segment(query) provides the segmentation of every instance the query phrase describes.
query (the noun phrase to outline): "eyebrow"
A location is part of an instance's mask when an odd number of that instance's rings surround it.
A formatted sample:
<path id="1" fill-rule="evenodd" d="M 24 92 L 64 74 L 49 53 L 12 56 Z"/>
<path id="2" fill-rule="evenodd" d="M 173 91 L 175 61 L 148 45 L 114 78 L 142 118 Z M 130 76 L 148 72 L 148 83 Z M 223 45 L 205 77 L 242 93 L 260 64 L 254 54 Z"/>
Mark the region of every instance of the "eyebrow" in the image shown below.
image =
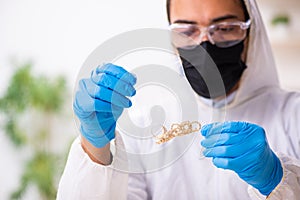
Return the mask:
<path id="1" fill-rule="evenodd" d="M 235 19 L 239 18 L 235 15 L 225 15 L 223 16 L 222 16 L 215 18 L 211 20 L 211 23 L 214 23 L 222 21 L 229 19 Z"/>
<path id="2" fill-rule="evenodd" d="M 188 20 L 177 20 L 172 23 L 178 23 L 191 24 L 197 24 L 197 22 Z"/>
<path id="3" fill-rule="evenodd" d="M 226 15 L 222 16 L 212 19 L 210 23 L 214 23 L 222 21 L 229 19 L 235 19 L 239 18 L 235 15 Z M 172 23 L 177 23 L 192 24 L 197 24 L 197 22 L 196 21 L 186 20 L 180 20 L 180 19 L 175 21 Z"/>

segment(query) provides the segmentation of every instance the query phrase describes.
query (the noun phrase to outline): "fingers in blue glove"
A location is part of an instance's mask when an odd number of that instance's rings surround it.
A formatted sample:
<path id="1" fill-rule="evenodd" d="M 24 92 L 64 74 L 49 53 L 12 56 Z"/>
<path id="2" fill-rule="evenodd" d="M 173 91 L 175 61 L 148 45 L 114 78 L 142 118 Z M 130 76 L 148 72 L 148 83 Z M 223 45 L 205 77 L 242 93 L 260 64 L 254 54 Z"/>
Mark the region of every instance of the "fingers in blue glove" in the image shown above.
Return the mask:
<path id="1" fill-rule="evenodd" d="M 265 159 L 263 157 L 259 157 L 259 155 L 264 155 L 262 154 L 257 154 L 253 152 L 261 151 L 259 150 L 261 149 L 256 149 L 254 148 L 250 150 L 246 147 L 245 143 L 240 144 L 227 146 L 220 146 L 212 148 L 206 149 L 202 153 L 207 157 L 212 157 L 213 164 L 218 168 L 227 169 L 233 170 L 238 173 L 242 172 L 246 170 L 251 170 L 257 167 L 255 162 L 252 161 L 255 160 L 261 160 Z"/>
<path id="2" fill-rule="evenodd" d="M 123 68 L 119 66 L 110 63 L 102 65 L 96 68 L 96 74 L 103 73 L 108 74 L 131 84 L 132 85 L 134 85 L 136 82 L 136 77 L 132 74 L 127 71 Z"/>
<path id="3" fill-rule="evenodd" d="M 220 157 L 213 157 L 213 159 L 212 160 L 214 165 L 219 168 L 232 170 L 236 172 L 237 173 L 239 173 L 247 171 L 257 170 L 258 167 L 256 162 L 252 162 L 258 160 L 263 160 L 263 158 L 261 158 L 257 157 L 257 154 L 249 153 L 237 157 L 232 158 Z"/>
<path id="4" fill-rule="evenodd" d="M 131 106 L 132 104 L 130 100 L 122 95 L 112 90 L 105 87 L 101 87 L 97 85 L 90 79 L 81 79 L 79 83 L 80 90 L 87 93 L 93 98 L 108 102 L 116 106 L 127 108 Z"/>
<path id="5" fill-rule="evenodd" d="M 94 112 L 100 112 L 107 113 L 106 115 L 110 115 L 111 113 L 115 116 L 119 116 L 120 114 L 123 110 L 123 108 L 115 106 L 107 102 L 97 99 L 91 97 L 87 92 L 83 91 L 78 91 L 76 94 L 74 104 L 74 111 L 76 115 L 80 118 L 86 118 Z M 110 117 L 108 116 L 102 115 L 105 117 Z"/>
<path id="6" fill-rule="evenodd" d="M 214 123 L 206 125 L 203 126 L 201 130 L 201 134 L 206 137 L 210 135 L 224 133 L 238 133 L 245 129 L 246 128 L 248 123 L 244 122 L 226 122 L 222 123 Z"/>
<path id="7" fill-rule="evenodd" d="M 116 92 L 124 96 L 133 96 L 137 93 L 136 92 L 132 84 L 117 78 L 113 76 L 108 74 L 102 73 L 97 74 L 94 70 L 91 75 L 91 79 L 95 84 L 99 86 L 103 86 Z"/>
<path id="8" fill-rule="evenodd" d="M 215 157 L 217 158 L 213 158 L 213 160 L 212 160 L 214 165 L 218 168 L 227 169 L 235 169 L 236 167 L 236 166 L 240 168 L 241 166 L 241 162 L 240 164 L 239 159 L 233 158 L 221 158 Z"/>
<path id="9" fill-rule="evenodd" d="M 227 122 L 223 123 L 217 123 L 204 126 L 201 131 L 202 135 L 206 138 L 200 143 L 207 149 L 203 152 L 205 156 L 213 158 L 213 163 L 216 167 L 220 168 L 233 170 L 238 174 L 240 178 L 259 190 L 262 194 L 267 195 L 276 187 L 280 181 L 283 173 L 280 161 L 270 148 L 266 139 L 265 132 L 263 128 L 257 125 L 244 122 Z"/>
<path id="10" fill-rule="evenodd" d="M 224 123 L 217 123 L 204 126 L 202 130 L 202 134 L 205 135 L 205 140 L 201 141 L 201 145 L 206 148 L 203 152 L 205 156 L 210 157 L 225 157 L 232 158 L 240 156 L 248 152 L 254 151 L 252 147 L 250 150 L 246 143 L 252 142 L 263 145 L 265 144 L 265 138 L 263 130 L 261 131 L 257 131 L 257 128 L 253 129 L 248 123 L 242 122 L 226 122 Z M 252 137 L 253 133 L 256 136 Z"/>
<path id="11" fill-rule="evenodd" d="M 83 136 L 92 144 L 96 147 L 102 147 L 115 137 L 115 133 L 116 121 L 120 116 L 124 108 L 130 107 L 132 103 L 127 97 L 135 95 L 135 90 L 133 86 L 136 82 L 135 76 L 118 66 L 111 64 L 104 64 L 106 65 L 99 66 L 91 75 L 90 79 L 84 79 L 79 82 L 79 89 L 76 94 L 73 106 L 75 114 L 77 115 L 81 123 L 80 130 Z"/>
<path id="12" fill-rule="evenodd" d="M 211 148 L 216 146 L 232 144 L 234 142 L 235 144 L 235 139 L 234 141 L 230 141 L 234 139 L 230 137 L 232 137 L 231 134 L 225 133 L 223 134 L 218 134 L 212 135 L 208 137 L 201 141 L 201 145 L 206 148 Z M 235 138 L 239 139 L 236 137 L 235 137 Z"/>
<path id="13" fill-rule="evenodd" d="M 217 146 L 210 148 L 206 148 L 203 152 L 203 154 L 207 157 L 216 157 L 233 158 L 238 157 L 245 154 L 245 153 L 249 152 L 249 148 L 244 144 L 246 143 L 242 143 L 238 144 L 228 145 L 221 146 Z"/>

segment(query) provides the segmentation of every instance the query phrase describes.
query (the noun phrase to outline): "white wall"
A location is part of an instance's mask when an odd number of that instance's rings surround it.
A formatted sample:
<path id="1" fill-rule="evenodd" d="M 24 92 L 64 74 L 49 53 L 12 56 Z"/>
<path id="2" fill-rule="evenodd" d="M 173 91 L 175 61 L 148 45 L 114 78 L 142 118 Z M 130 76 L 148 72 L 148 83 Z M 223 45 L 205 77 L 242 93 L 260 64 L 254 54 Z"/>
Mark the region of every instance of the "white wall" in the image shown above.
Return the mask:
<path id="1" fill-rule="evenodd" d="M 300 73 L 300 59 L 299 55 L 300 51 L 300 26 L 299 22 L 300 16 L 300 0 L 257 0 L 261 10 L 263 18 L 265 22 L 272 46 L 278 70 L 281 83 L 284 88 L 291 90 L 300 90 L 300 81 L 299 77 Z M 278 14 L 287 14 L 290 18 L 290 25 L 287 27 L 275 27 L 271 25 L 271 19 Z"/>
<path id="2" fill-rule="evenodd" d="M 0 7 L 0 95 L 5 89 L 9 78 L 12 72 L 12 68 L 11 59 L 20 63 L 30 60 L 34 61 L 34 68 L 37 73 L 52 75 L 63 74 L 67 77 L 70 91 L 71 93 L 77 72 L 88 55 L 99 45 L 106 40 L 117 34 L 134 29 L 147 27 L 166 28 L 167 22 L 165 12 L 164 0 L 153 0 L 149 1 L 141 0 L 87 0 L 83 1 L 75 0 L 54 0 L 50 1 L 30 0 L 0 0 Z M 291 89 L 300 89 L 300 80 L 298 77 L 300 73 L 299 60 L 300 62 L 299 53 L 300 48 L 299 37 L 299 24 L 297 20 L 300 19 L 298 12 L 300 7 L 298 1 L 300 0 L 258 0 L 263 9 L 263 14 L 267 23 L 275 9 L 281 8 L 285 9 L 289 12 L 293 13 L 293 34 L 292 41 L 284 42 L 286 38 L 280 41 L 273 37 L 272 40 L 276 59 L 279 66 L 280 78 L 284 87 Z M 0 133 L 0 138 L 1 142 L 0 149 L 0 199 L 7 199 L 10 190 L 16 186 L 21 169 L 21 165 L 23 157 L 26 152 L 21 154 L 15 149 L 5 137 L 3 133 Z M 69 134 L 73 137 L 75 129 L 73 123 L 68 120 L 69 129 L 58 127 L 56 137 L 60 137 L 61 134 Z M 272 31 L 268 32 L 272 35 Z M 31 200 L 34 199 L 31 195 Z"/>
<path id="3" fill-rule="evenodd" d="M 77 0 L 51 1 L 27 0 L 2 0 L 0 3 L 0 61 L 1 71 L 9 67 L 9 59 L 13 57 L 22 61 L 30 59 L 34 60 L 39 71 L 50 74 L 65 73 L 71 82 L 74 78 L 79 68 L 91 51 L 104 41 L 117 34 L 130 30 L 143 27 L 162 27 L 167 21 L 161 20 L 164 16 L 164 10 L 163 1 L 159 0 L 144 1 L 134 0 L 124 1 L 118 0 L 95 0 L 81 1 Z"/>

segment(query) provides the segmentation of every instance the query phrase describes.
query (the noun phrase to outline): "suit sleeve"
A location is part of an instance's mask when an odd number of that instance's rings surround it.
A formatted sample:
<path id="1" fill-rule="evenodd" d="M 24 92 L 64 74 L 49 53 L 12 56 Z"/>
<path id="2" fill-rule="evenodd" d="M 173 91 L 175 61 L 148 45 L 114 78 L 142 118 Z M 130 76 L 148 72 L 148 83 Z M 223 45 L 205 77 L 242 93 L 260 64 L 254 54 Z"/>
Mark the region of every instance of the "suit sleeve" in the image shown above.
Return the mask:
<path id="1" fill-rule="evenodd" d="M 114 160 L 111 166 L 103 166 L 93 162 L 89 157 L 84 151 L 81 146 L 79 137 L 73 143 L 69 153 L 68 159 L 62 176 L 59 184 L 57 196 L 57 200 L 81 200 L 85 199 L 94 200 L 123 200 L 127 199 L 128 178 L 128 174 L 114 169 L 113 164 L 116 161 Z"/>

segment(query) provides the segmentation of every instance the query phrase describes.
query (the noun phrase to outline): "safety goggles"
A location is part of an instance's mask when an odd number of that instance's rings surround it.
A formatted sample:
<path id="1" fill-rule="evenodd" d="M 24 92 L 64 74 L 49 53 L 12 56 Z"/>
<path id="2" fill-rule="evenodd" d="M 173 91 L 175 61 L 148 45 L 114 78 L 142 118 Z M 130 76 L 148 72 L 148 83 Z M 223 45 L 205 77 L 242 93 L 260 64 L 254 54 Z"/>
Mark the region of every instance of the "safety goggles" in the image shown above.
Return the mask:
<path id="1" fill-rule="evenodd" d="M 204 36 L 206 35 L 209 41 L 213 44 L 221 48 L 225 48 L 233 46 L 237 44 L 246 38 L 247 34 L 247 29 L 249 29 L 251 23 L 251 19 L 246 22 L 237 21 L 235 22 L 223 22 L 211 25 L 207 27 L 200 27 L 195 24 L 175 23 L 170 25 L 171 34 L 172 40 L 173 45 L 177 48 L 188 49 L 192 49 L 199 45 L 203 40 Z"/>

